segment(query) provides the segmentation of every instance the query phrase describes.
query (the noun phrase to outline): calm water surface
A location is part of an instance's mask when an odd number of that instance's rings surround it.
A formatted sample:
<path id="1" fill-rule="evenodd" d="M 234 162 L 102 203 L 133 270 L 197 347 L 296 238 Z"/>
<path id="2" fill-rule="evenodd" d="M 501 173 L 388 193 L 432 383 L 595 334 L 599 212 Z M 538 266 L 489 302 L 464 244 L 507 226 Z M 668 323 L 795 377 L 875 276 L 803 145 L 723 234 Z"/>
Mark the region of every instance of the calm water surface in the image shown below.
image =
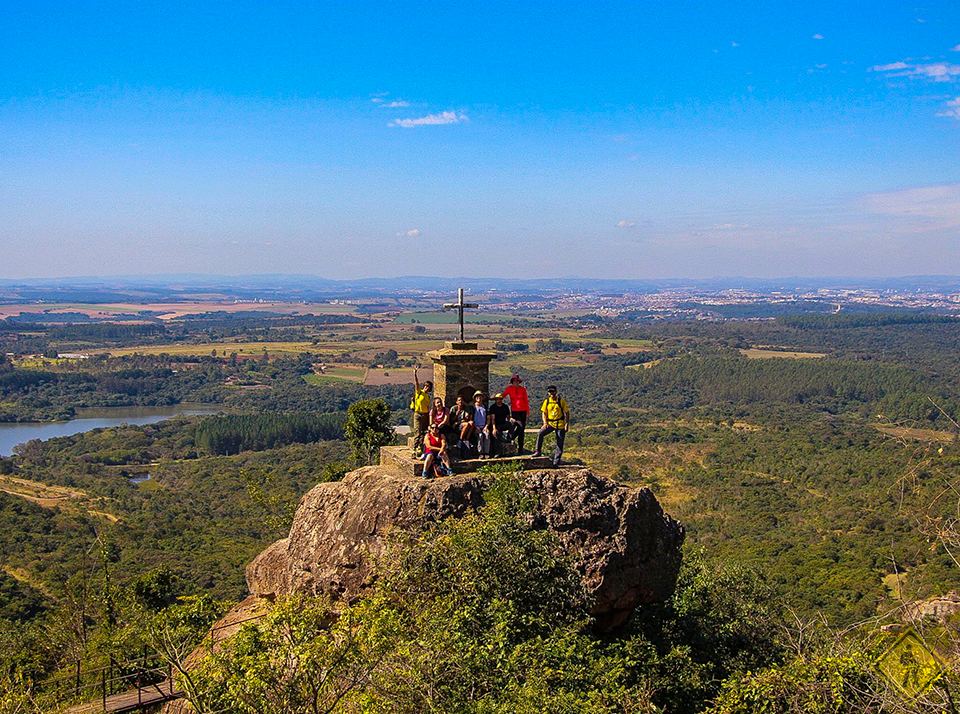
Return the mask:
<path id="1" fill-rule="evenodd" d="M 213 405 L 191 404 L 182 404 L 166 407 L 125 407 L 77 409 L 78 416 L 70 421 L 46 423 L 0 423 L 0 456 L 12 455 L 14 446 L 32 439 L 46 440 L 52 438 L 73 435 L 99 428 L 118 426 L 122 424 L 139 425 L 154 423 L 180 415 L 212 414 L 221 411 L 221 408 Z"/>

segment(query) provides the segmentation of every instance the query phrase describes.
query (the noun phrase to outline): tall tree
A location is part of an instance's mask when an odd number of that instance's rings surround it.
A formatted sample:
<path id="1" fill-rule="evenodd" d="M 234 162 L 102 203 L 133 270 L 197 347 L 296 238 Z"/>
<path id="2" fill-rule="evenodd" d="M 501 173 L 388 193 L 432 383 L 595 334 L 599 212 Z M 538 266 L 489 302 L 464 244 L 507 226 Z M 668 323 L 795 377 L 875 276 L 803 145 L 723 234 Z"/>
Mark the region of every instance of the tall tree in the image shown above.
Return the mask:
<path id="1" fill-rule="evenodd" d="M 358 401 L 349 407 L 345 433 L 353 449 L 354 458 L 359 465 L 373 464 L 379 454 L 380 447 L 391 444 L 394 439 L 393 430 L 390 423 L 391 411 L 389 405 L 382 399 Z"/>

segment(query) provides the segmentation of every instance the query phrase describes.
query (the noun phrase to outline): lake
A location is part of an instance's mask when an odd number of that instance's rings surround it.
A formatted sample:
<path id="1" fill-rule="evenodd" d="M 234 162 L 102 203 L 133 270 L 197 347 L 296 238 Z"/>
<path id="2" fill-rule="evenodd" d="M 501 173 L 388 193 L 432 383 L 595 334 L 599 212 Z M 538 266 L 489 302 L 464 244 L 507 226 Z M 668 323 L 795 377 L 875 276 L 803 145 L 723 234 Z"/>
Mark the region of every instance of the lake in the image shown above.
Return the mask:
<path id="1" fill-rule="evenodd" d="M 191 404 L 181 404 L 167 407 L 122 407 L 78 409 L 76 418 L 68 421 L 41 423 L 0 423 L 0 456 L 10 456 L 13 452 L 13 447 L 32 439 L 46 440 L 52 438 L 73 435 L 99 428 L 119 426 L 123 424 L 140 425 L 154 423 L 180 415 L 214 414 L 223 410 L 215 405 Z"/>

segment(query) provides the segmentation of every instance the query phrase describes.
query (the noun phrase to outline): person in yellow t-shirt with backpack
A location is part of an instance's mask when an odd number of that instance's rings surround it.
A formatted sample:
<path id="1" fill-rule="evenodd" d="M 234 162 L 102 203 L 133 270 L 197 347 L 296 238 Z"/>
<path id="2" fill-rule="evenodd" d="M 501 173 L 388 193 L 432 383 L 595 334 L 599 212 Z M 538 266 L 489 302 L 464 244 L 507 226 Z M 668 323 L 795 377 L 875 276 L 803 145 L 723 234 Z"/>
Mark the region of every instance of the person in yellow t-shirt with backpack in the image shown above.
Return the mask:
<path id="1" fill-rule="evenodd" d="M 432 381 L 426 380 L 421 387 L 418 376 L 418 368 L 414 368 L 414 380 L 415 392 L 410 404 L 413 415 L 414 446 L 413 457 L 420 458 L 424 452 L 424 441 L 429 427 L 430 397 L 433 387 Z"/>
<path id="2" fill-rule="evenodd" d="M 547 389 L 547 397 L 541 406 L 542 426 L 537 436 L 535 451 L 533 457 L 541 457 L 544 438 L 551 433 L 555 433 L 556 445 L 553 457 L 553 466 L 559 466 L 564 446 L 565 435 L 570 423 L 570 410 L 564 398 L 558 396 L 557 386 L 550 385 Z"/>

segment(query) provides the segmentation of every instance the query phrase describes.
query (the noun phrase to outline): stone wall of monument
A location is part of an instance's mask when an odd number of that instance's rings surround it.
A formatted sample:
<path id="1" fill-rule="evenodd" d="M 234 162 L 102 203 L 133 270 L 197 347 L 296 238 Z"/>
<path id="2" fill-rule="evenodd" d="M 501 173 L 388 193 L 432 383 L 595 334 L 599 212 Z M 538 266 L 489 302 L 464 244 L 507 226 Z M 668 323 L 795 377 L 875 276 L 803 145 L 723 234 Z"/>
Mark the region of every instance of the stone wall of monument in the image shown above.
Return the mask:
<path id="1" fill-rule="evenodd" d="M 441 398 L 446 406 L 452 406 L 461 392 L 472 402 L 472 395 L 477 389 L 489 396 L 489 357 L 472 358 L 465 355 L 458 355 L 454 361 L 439 361 L 434 363 L 434 372 L 435 394 Z"/>

